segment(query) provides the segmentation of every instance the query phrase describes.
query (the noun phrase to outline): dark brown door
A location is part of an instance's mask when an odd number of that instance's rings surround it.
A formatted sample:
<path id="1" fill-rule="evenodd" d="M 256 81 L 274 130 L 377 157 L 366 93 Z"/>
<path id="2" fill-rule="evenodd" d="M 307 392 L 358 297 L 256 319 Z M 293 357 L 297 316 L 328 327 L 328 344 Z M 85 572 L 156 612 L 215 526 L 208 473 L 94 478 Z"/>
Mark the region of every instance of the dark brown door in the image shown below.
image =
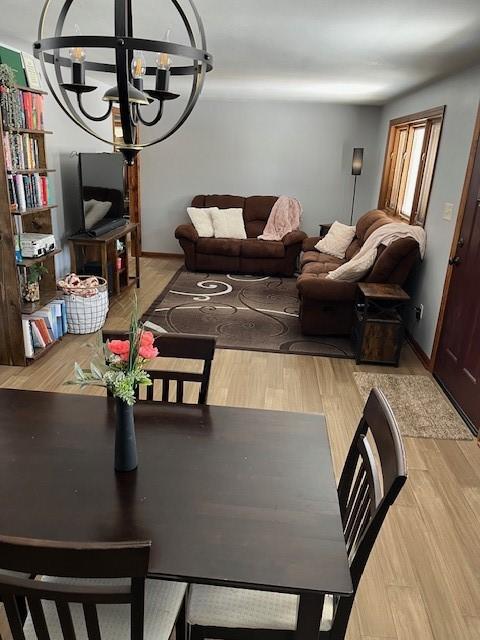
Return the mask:
<path id="1" fill-rule="evenodd" d="M 480 426 L 480 146 L 477 141 L 477 148 L 458 245 L 450 260 L 452 272 L 443 325 L 434 370 L 435 375 L 477 430 Z"/>

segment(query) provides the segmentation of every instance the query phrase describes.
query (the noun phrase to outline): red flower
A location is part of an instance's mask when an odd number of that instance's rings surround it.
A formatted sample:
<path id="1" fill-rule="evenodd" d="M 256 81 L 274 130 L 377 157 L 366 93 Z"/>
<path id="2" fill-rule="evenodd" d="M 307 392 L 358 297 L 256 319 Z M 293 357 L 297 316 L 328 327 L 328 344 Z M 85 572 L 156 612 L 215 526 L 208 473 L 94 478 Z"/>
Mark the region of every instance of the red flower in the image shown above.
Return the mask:
<path id="1" fill-rule="evenodd" d="M 129 357 L 130 348 L 130 344 L 129 340 L 112 340 L 107 342 L 107 347 L 110 352 L 114 354 L 119 356 L 123 361 L 127 361 Z"/>
<path id="2" fill-rule="evenodd" d="M 153 346 L 154 341 L 154 337 L 152 332 L 150 331 L 142 331 L 140 337 L 140 346 L 142 347 Z"/>
<path id="3" fill-rule="evenodd" d="M 142 358 L 147 359 L 152 359 L 158 356 L 158 349 L 152 345 L 141 345 L 139 349 L 139 354 Z"/>

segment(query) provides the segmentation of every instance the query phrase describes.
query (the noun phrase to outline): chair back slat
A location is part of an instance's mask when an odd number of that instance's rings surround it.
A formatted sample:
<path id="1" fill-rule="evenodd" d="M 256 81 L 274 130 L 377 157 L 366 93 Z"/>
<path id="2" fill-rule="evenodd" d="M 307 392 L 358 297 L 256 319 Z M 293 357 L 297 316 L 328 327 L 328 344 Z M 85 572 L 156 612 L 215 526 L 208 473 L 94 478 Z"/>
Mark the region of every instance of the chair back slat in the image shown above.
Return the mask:
<path id="1" fill-rule="evenodd" d="M 168 402 L 169 400 L 170 384 L 170 380 L 167 378 L 162 380 L 162 401 L 164 402 Z M 157 379 L 156 376 L 155 379 Z"/>
<path id="2" fill-rule="evenodd" d="M 201 373 L 152 369 L 148 371 L 153 383 L 147 387 L 145 396 L 147 401 L 154 400 L 155 381 L 162 381 L 162 389 L 161 398 L 162 402 L 168 402 L 170 394 L 170 382 L 175 380 L 176 384 L 175 402 L 184 402 L 184 382 L 190 382 L 199 383 L 198 404 L 206 404 L 207 400 L 211 373 L 211 367 L 215 352 L 216 338 L 209 336 L 202 336 L 183 334 L 161 334 L 155 338 L 154 345 L 158 350 L 158 357 L 195 360 L 203 360 L 203 367 Z M 127 339 L 125 332 L 111 331 L 102 331 L 103 341 L 117 339 Z"/>
<path id="3" fill-rule="evenodd" d="M 152 384 L 148 385 L 146 388 L 146 400 L 151 401 L 153 401 L 154 397 L 154 380 L 152 377 Z"/>
<path id="4" fill-rule="evenodd" d="M 50 635 L 48 631 L 46 620 L 41 601 L 39 598 L 32 597 L 28 597 L 27 601 L 36 635 L 37 635 L 38 640 L 50 640 Z"/>
<path id="5" fill-rule="evenodd" d="M 77 603 L 82 605 L 88 640 L 102 640 L 97 609 L 98 604 L 130 605 L 132 625 L 131 640 L 143 640 L 144 585 L 147 574 L 151 542 L 147 541 L 126 543 L 64 543 L 53 541 L 32 540 L 0 536 L 0 568 L 15 572 L 15 576 L 0 573 L 0 602 L 4 603 L 8 623 L 13 640 L 25 640 L 22 617 L 17 606 L 18 598 L 26 598 L 30 615 L 28 624 L 33 626 L 37 640 L 50 640 L 51 636 L 57 637 L 57 632 L 50 628 L 52 607 L 57 612 L 61 630 L 64 640 L 77 640 L 69 603 Z M 108 585 L 108 579 L 130 578 L 127 585 L 125 581 Z M 98 584 L 87 579 L 105 578 L 107 582 Z M 22 575 L 43 575 L 42 579 L 34 580 Z"/>
<path id="6" fill-rule="evenodd" d="M 184 384 L 183 380 L 179 380 L 177 381 L 176 390 L 176 402 L 181 403 L 183 402 L 184 394 Z"/>
<path id="7" fill-rule="evenodd" d="M 23 629 L 23 624 L 14 595 L 8 594 L 6 595 L 0 595 L 0 601 L 3 601 L 8 623 L 13 640 L 25 640 L 25 637 Z"/>
<path id="8" fill-rule="evenodd" d="M 73 623 L 70 607 L 68 602 L 56 601 L 56 607 L 59 620 L 64 640 L 76 640 L 76 635 Z"/>
<path id="9" fill-rule="evenodd" d="M 83 604 L 83 608 L 88 638 L 90 640 L 101 640 L 101 636 L 97 610 L 95 604 Z"/>
<path id="10" fill-rule="evenodd" d="M 353 596 L 339 598 L 335 611 L 331 636 L 337 638 L 344 638 L 356 591 L 373 546 L 390 507 L 394 502 L 405 482 L 407 477 L 405 453 L 399 429 L 392 411 L 383 393 L 377 389 L 372 389 L 345 461 L 338 488 L 339 501 L 354 591 Z M 377 454 L 375 457 L 369 441 L 370 437 L 374 442 Z"/>

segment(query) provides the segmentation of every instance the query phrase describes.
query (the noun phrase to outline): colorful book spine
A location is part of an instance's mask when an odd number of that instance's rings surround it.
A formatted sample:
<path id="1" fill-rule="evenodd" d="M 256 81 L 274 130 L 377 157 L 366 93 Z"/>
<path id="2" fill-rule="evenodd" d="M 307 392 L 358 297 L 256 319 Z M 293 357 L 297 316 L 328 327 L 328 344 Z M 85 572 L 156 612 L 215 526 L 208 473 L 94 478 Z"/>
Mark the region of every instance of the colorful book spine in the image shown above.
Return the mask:
<path id="1" fill-rule="evenodd" d="M 1 112 L 2 122 L 5 128 L 16 128 L 43 129 L 44 125 L 44 95 L 18 90 L 10 95 L 9 93 L 8 99 L 2 100 Z M 7 91 L 2 87 L 1 91 Z M 17 115 L 18 120 L 14 121 Z"/>

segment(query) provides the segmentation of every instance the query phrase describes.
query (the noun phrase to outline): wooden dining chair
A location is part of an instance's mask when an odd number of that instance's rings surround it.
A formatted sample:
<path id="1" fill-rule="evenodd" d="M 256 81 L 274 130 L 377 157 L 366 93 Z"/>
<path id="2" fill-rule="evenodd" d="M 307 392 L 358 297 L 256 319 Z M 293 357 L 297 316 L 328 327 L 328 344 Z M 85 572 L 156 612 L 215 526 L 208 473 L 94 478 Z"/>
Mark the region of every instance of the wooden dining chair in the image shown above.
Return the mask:
<path id="1" fill-rule="evenodd" d="M 352 597 L 325 596 L 321 625 L 319 631 L 319 640 L 344 640 L 356 591 L 371 551 L 389 509 L 397 497 L 407 478 L 405 453 L 399 429 L 391 409 L 382 392 L 377 389 L 372 389 L 346 459 L 338 488 L 338 495 L 354 591 Z M 190 640 L 218 639 L 227 640 L 294 640 L 299 596 L 214 586 L 192 585 L 187 602 L 187 619 Z M 379 463 L 379 469 L 370 440 L 375 446 Z"/>
<path id="2" fill-rule="evenodd" d="M 146 579 L 151 542 L 147 541 L 103 544 L 89 543 L 68 543 L 22 539 L 0 536 L 0 600 L 4 606 L 12 640 L 118 640 L 129 638 L 133 640 L 168 640 L 175 625 L 177 639 L 183 640 L 185 636 L 184 601 L 187 584 Z M 22 616 L 17 604 L 19 599 L 26 600 L 28 608 L 26 619 Z M 26 576 L 5 573 L 1 570 L 26 572 L 42 577 L 32 580 Z"/>
<path id="3" fill-rule="evenodd" d="M 148 369 L 153 384 L 146 387 L 146 400 L 154 400 L 154 392 L 157 384 L 161 382 L 161 398 L 163 402 L 168 402 L 170 397 L 170 383 L 176 383 L 175 396 L 176 402 L 184 402 L 184 384 L 188 382 L 199 383 L 198 404 L 206 404 L 208 396 L 212 363 L 215 353 L 216 337 L 184 334 L 161 334 L 155 338 L 154 345 L 159 350 L 158 357 L 185 359 L 203 361 L 203 367 L 201 373 L 182 371 Z M 103 340 L 126 339 L 125 332 L 102 331 Z"/>

